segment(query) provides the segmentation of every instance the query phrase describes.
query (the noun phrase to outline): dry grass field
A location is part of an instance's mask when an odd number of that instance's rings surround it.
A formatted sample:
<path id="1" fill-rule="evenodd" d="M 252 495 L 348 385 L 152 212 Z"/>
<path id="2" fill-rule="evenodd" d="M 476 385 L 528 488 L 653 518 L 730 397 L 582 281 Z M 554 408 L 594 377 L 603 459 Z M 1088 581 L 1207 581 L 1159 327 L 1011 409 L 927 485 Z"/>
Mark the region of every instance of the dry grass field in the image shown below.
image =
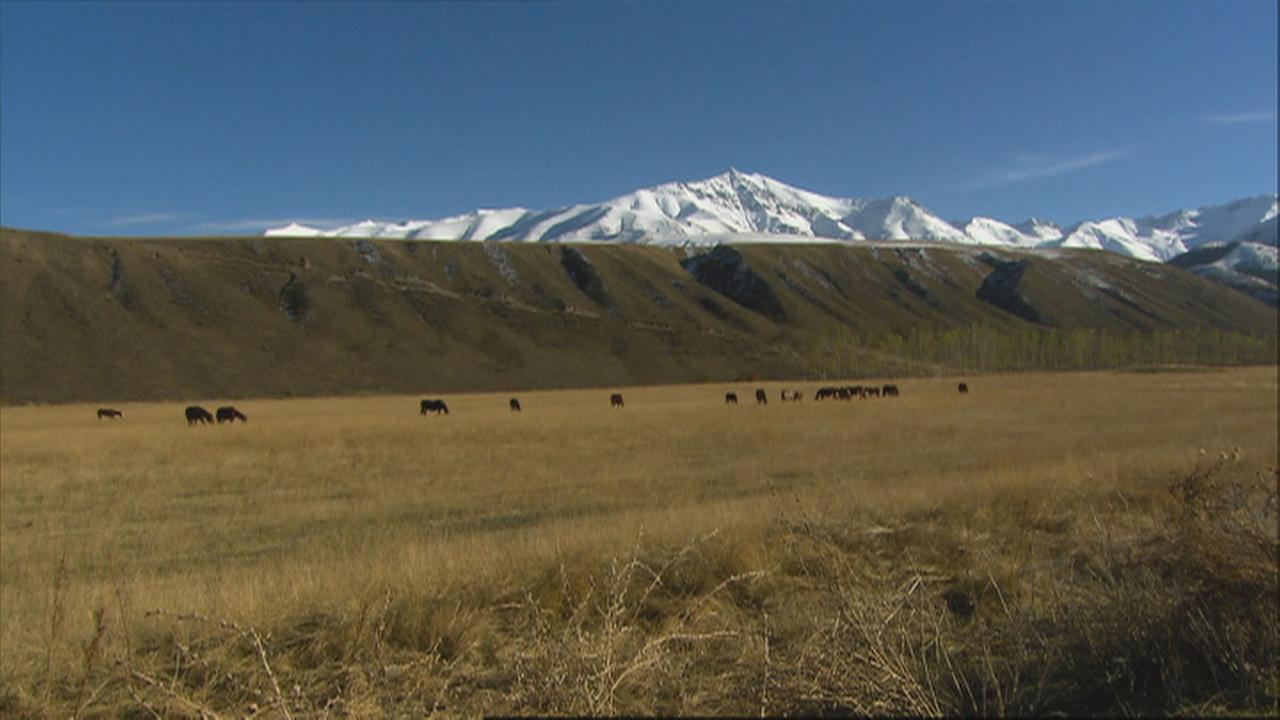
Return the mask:
<path id="1" fill-rule="evenodd" d="M 815 383 L 767 384 L 769 405 L 752 402 L 754 384 L 625 388 L 626 408 L 610 409 L 607 389 L 522 393 L 523 413 L 509 412 L 506 394 L 448 395 L 449 416 L 419 416 L 416 396 L 236 401 L 248 424 L 188 428 L 179 403 L 126 404 L 122 421 L 98 421 L 90 405 L 0 408 L 0 716 L 374 717 L 514 713 L 957 714 L 1247 712 L 1277 711 L 1277 368 L 1210 371 L 1006 375 L 969 378 L 970 395 L 958 395 L 955 378 L 900 380 L 901 398 L 813 402 Z M 778 402 L 783 387 L 804 389 L 803 403 Z M 722 403 L 736 389 L 741 405 Z"/>

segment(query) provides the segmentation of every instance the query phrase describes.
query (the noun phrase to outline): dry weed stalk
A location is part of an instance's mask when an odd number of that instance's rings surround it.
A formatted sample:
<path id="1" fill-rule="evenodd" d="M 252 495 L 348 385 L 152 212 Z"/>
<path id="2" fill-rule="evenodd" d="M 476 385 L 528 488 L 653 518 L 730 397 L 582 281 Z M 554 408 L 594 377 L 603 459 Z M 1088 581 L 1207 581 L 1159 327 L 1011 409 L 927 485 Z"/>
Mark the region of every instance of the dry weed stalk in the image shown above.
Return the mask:
<path id="1" fill-rule="evenodd" d="M 101 655 L 103 641 L 107 628 L 105 607 L 99 607 L 94 610 L 93 616 L 94 622 L 94 632 L 89 642 L 83 647 L 82 664 L 83 674 L 76 693 L 75 710 L 72 717 L 78 717 L 96 698 L 111 681 L 110 677 L 86 696 L 85 692 L 91 681 L 96 666 Z"/>
<path id="2" fill-rule="evenodd" d="M 943 609 L 926 589 L 949 576 L 921 568 L 909 559 L 907 573 L 895 582 L 893 564 L 878 563 L 873 548 L 846 551 L 825 523 L 814 519 L 798 504 L 799 517 L 787 521 L 788 555 L 798 559 L 801 572 L 821 586 L 836 605 L 830 621 L 813 632 L 802 645 L 798 657 L 785 665 L 783 684 L 789 687 L 801 711 L 844 712 L 865 715 L 895 715 L 938 716 L 955 712 L 955 705 L 938 685 L 946 677 L 959 692 L 968 682 L 952 662 L 945 633 L 950 629 Z"/>
<path id="3" fill-rule="evenodd" d="M 549 614 L 540 608 L 530 592 L 525 597 L 534 628 L 533 651 L 522 666 L 536 670 L 523 676 L 539 687 L 534 693 L 553 706 L 590 715 L 618 714 L 623 687 L 672 659 L 671 650 L 686 644 L 700 644 L 744 636 L 738 629 L 693 630 L 693 626 L 705 618 L 705 608 L 728 587 L 763 576 L 765 571 L 740 572 L 724 579 L 714 587 L 685 602 L 680 609 L 661 621 L 662 628 L 646 639 L 641 614 L 654 594 L 667 585 L 668 574 L 683 560 L 696 556 L 696 551 L 718 535 L 718 529 L 689 541 L 657 567 L 641 559 L 641 539 L 638 535 L 627 560 L 611 559 L 605 581 L 599 586 L 592 577 L 591 584 L 572 605 L 569 617 L 558 629 Z M 562 566 L 560 583 L 565 592 L 570 592 L 570 584 Z"/>
<path id="4" fill-rule="evenodd" d="M 130 696 L 137 705 L 148 712 L 151 716 L 157 720 L 161 720 L 162 717 L 159 712 L 138 693 L 133 681 L 136 680 L 133 669 L 126 669 L 125 674 L 125 686 Z"/>
<path id="5" fill-rule="evenodd" d="M 762 608 L 762 628 L 761 635 L 763 643 L 763 676 L 760 691 L 760 708 L 759 713 L 762 718 L 768 714 L 769 702 L 768 690 L 770 681 L 771 660 L 770 655 L 770 633 L 768 612 L 766 608 Z"/>
<path id="6" fill-rule="evenodd" d="M 197 613 L 174 613 L 161 609 L 153 609 L 146 612 L 146 617 L 168 617 L 181 622 L 195 622 L 230 632 L 233 639 L 247 639 L 250 643 L 262 670 L 269 683 L 274 695 L 271 707 L 277 707 L 286 720 L 292 720 L 288 701 L 283 692 L 270 663 L 264 640 L 256 628 L 251 626 L 245 627 L 231 620 L 211 618 Z M 204 712 L 209 711 L 201 705 L 178 695 L 175 690 L 179 674 L 181 658 L 192 653 L 180 643 L 175 643 L 179 652 L 175 657 L 175 668 L 170 686 L 165 689 L 170 696 Z M 134 672 L 140 679 L 151 680 L 140 673 Z"/>
<path id="7" fill-rule="evenodd" d="M 61 555 L 54 577 L 50 605 L 48 626 L 49 630 L 46 642 L 45 669 L 45 706 L 51 704 L 54 684 L 53 669 L 53 659 L 54 649 L 61 637 L 64 627 L 64 620 L 67 585 L 67 574 L 68 556 L 64 549 Z"/>
<path id="8" fill-rule="evenodd" d="M 130 677 L 141 681 L 151 687 L 156 689 L 189 710 L 195 711 L 203 719 L 218 720 L 220 716 L 209 708 L 186 697 L 146 674 L 136 670 L 128 670 Z M 147 709 L 151 709 L 148 704 Z"/>
<path id="9" fill-rule="evenodd" d="M 287 720 L 292 720 L 287 703 L 274 673 L 271 668 L 261 636 L 254 627 L 249 630 L 263 668 L 270 682 L 276 697 L 276 703 Z"/>

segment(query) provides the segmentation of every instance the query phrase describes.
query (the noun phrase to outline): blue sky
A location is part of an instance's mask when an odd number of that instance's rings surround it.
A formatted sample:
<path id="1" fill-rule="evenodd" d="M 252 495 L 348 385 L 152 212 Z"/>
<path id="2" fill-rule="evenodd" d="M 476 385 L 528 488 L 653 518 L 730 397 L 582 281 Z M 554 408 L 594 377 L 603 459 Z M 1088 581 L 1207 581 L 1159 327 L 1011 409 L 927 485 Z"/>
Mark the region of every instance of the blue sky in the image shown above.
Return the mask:
<path id="1" fill-rule="evenodd" d="M 0 223 L 11 226 L 105 235 L 248 234 L 294 219 L 316 223 L 442 217 L 480 207 L 547 207 L 601 200 L 661 182 L 702 179 L 736 166 L 831 196 L 909 195 L 949 220 L 981 214 L 1017 222 L 1031 215 L 1064 223 L 1119 214 L 1142 216 L 1277 191 L 1277 3 L 1273 1 L 1161 2 L 647 2 L 306 4 L 302 3 L 31 3 L 0 1 Z"/>

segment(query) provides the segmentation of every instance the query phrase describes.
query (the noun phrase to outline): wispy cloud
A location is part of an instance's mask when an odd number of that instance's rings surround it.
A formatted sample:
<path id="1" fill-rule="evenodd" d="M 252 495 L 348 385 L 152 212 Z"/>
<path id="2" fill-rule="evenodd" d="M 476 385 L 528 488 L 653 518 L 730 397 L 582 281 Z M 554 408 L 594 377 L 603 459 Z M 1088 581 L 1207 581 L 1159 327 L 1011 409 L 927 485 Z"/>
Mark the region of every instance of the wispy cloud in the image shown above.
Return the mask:
<path id="1" fill-rule="evenodd" d="M 1278 114 L 1274 111 L 1260 111 L 1258 112 L 1251 112 L 1228 114 L 1218 114 L 1201 117 L 1202 122 L 1213 124 L 1231 125 L 1275 122 Z"/>
<path id="2" fill-rule="evenodd" d="M 1114 149 L 1068 158 L 1039 154 L 1024 154 L 1016 157 L 1004 166 L 996 168 L 977 178 L 967 185 L 965 189 L 984 189 L 1017 183 L 1035 179 L 1051 177 L 1099 165 L 1123 157 L 1129 153 L 1129 149 Z"/>
<path id="3" fill-rule="evenodd" d="M 326 229 L 352 224 L 355 220 L 348 218 L 321 218 L 285 217 L 283 218 L 250 218 L 203 222 L 191 227 L 191 231 L 202 232 L 262 232 L 270 228 L 285 226 L 291 223 Z"/>
<path id="4" fill-rule="evenodd" d="M 189 220 L 192 216 L 188 214 L 165 212 L 117 216 L 110 218 L 106 221 L 108 225 L 117 226 L 124 226 L 158 224 L 179 222 Z"/>

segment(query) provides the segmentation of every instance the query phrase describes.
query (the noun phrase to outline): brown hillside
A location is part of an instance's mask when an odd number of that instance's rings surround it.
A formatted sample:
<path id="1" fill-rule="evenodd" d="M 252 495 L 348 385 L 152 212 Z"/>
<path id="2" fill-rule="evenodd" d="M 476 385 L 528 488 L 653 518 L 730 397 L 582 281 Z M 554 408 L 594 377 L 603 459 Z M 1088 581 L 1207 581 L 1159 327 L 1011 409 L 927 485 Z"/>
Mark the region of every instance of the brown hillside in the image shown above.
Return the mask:
<path id="1" fill-rule="evenodd" d="M 687 382 L 756 377 L 817 377 L 825 367 L 817 356 L 822 338 L 837 334 L 872 337 L 919 328 L 943 329 L 980 323 L 997 328 L 1093 328 L 1120 332 L 1202 328 L 1275 334 L 1275 310 L 1176 268 L 1142 263 L 1100 252 L 1056 251 L 1045 254 L 961 247 L 802 245 L 745 245 L 710 253 L 649 246 L 514 244 L 254 238 L 182 239 L 81 238 L 6 229 L 0 231 L 0 399 L 6 403 L 340 394 L 368 392 L 422 393 Z"/>

